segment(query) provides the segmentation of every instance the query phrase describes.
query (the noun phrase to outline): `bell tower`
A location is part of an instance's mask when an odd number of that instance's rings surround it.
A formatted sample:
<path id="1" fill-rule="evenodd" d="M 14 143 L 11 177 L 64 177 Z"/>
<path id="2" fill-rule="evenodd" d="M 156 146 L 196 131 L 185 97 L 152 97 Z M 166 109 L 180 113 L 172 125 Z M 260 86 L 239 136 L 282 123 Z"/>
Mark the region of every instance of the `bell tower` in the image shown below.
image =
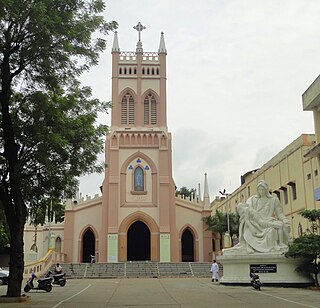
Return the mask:
<path id="1" fill-rule="evenodd" d="M 172 239 L 178 240 L 178 236 L 175 226 L 175 189 L 172 177 L 171 135 L 168 131 L 166 109 L 166 59 L 167 53 L 163 33 L 161 33 L 159 47 L 157 52 L 144 52 L 141 39 L 142 31 L 146 29 L 140 22 L 134 28 L 138 33 L 138 40 L 135 51 L 120 51 L 118 35 L 115 31 L 112 51 L 112 101 L 111 128 L 106 140 L 106 165 L 105 178 L 103 184 L 103 193 L 102 218 L 104 222 L 100 235 L 107 239 L 107 249 L 100 249 L 100 259 L 108 262 L 127 261 L 132 256 L 139 258 L 139 251 L 128 253 L 128 247 L 134 247 L 128 241 L 135 236 L 132 225 L 138 221 L 145 225 L 146 234 L 150 231 L 150 254 L 144 246 L 144 255 L 153 261 L 171 261 L 178 258 L 178 251 L 172 249 Z M 105 238 L 99 247 L 105 246 Z M 130 237 L 127 236 L 130 228 Z"/>
<path id="2" fill-rule="evenodd" d="M 128 51 L 120 52 L 118 38 L 118 34 L 115 33 L 112 51 L 112 102 L 113 102 L 111 127 L 116 129 L 149 128 L 161 127 L 161 129 L 167 130 L 166 109 L 166 51 L 163 32 L 161 34 L 158 52 L 143 52 L 141 37 L 141 31 L 146 28 L 139 23 L 133 28 L 138 31 L 139 36 L 135 52 Z"/>

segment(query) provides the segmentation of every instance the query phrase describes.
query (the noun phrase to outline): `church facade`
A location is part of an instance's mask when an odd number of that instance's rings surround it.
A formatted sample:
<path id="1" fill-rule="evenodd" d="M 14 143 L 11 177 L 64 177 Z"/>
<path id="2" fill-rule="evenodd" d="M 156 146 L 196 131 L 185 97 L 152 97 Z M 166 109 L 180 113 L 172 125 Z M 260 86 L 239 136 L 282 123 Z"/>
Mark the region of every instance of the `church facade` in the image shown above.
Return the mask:
<path id="1" fill-rule="evenodd" d="M 167 52 L 162 32 L 158 52 L 144 52 L 141 40 L 141 31 L 145 28 L 139 23 L 135 28 L 140 33 L 135 51 L 126 52 L 120 50 L 117 33 L 115 33 L 112 51 L 112 99 L 111 126 L 105 142 L 105 176 L 102 186 L 102 196 L 84 200 L 80 198 L 68 203 L 65 210 L 65 218 L 63 223 L 40 226 L 36 229 L 27 223 L 25 230 L 25 252 L 27 261 L 40 258 L 52 247 L 64 254 L 64 262 L 90 262 L 91 256 L 95 256 L 97 262 L 115 262 L 147 260 L 165 262 L 194 261 L 212 261 L 212 232 L 208 230 L 202 218 L 211 214 L 207 178 L 205 174 L 204 194 L 202 199 L 199 192 L 188 199 L 175 194 L 176 187 L 172 175 L 172 138 L 167 126 L 166 73 L 166 62 Z"/>

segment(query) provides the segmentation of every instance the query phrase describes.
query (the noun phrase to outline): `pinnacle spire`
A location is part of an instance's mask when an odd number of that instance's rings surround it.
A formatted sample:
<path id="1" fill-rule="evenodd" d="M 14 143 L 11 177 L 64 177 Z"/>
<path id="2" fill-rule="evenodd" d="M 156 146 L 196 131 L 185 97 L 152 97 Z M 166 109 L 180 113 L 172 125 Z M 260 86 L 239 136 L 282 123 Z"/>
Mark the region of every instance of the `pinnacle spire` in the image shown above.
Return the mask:
<path id="1" fill-rule="evenodd" d="M 210 209 L 210 201 L 209 190 L 208 186 L 207 173 L 205 173 L 204 188 L 204 192 L 203 199 L 204 209 Z"/>
<path id="2" fill-rule="evenodd" d="M 200 183 L 198 183 L 198 196 L 199 204 L 201 201 L 201 196 Z"/>
<path id="3" fill-rule="evenodd" d="M 117 31 L 115 31 L 114 34 L 113 46 L 111 52 L 112 53 L 116 52 L 120 52 L 120 49 L 118 39 Z"/>
<path id="4" fill-rule="evenodd" d="M 165 33 L 161 32 L 160 41 L 158 52 L 159 53 L 163 53 L 167 54 L 167 52 L 164 39 L 164 34 Z"/>

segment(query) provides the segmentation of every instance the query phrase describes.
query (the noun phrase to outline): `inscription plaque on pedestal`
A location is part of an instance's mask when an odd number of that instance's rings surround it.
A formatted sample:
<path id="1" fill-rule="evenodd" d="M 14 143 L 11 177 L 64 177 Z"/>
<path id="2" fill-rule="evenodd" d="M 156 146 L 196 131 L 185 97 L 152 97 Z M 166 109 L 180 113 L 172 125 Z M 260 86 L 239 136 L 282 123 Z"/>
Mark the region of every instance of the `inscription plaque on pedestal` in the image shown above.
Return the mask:
<path id="1" fill-rule="evenodd" d="M 254 271 L 256 273 L 277 273 L 277 265 L 275 264 L 250 264 L 250 272 Z"/>

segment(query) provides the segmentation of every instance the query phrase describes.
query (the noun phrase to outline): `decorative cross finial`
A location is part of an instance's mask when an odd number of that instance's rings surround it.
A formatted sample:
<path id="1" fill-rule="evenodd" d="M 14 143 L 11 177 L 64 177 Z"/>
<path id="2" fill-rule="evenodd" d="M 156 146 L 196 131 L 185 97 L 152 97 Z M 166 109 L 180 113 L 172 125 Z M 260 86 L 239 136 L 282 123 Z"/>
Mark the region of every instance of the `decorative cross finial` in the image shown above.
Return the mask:
<path id="1" fill-rule="evenodd" d="M 141 42 L 141 31 L 147 28 L 140 23 L 142 22 L 140 22 L 135 26 L 133 28 L 138 31 L 138 41 Z"/>

